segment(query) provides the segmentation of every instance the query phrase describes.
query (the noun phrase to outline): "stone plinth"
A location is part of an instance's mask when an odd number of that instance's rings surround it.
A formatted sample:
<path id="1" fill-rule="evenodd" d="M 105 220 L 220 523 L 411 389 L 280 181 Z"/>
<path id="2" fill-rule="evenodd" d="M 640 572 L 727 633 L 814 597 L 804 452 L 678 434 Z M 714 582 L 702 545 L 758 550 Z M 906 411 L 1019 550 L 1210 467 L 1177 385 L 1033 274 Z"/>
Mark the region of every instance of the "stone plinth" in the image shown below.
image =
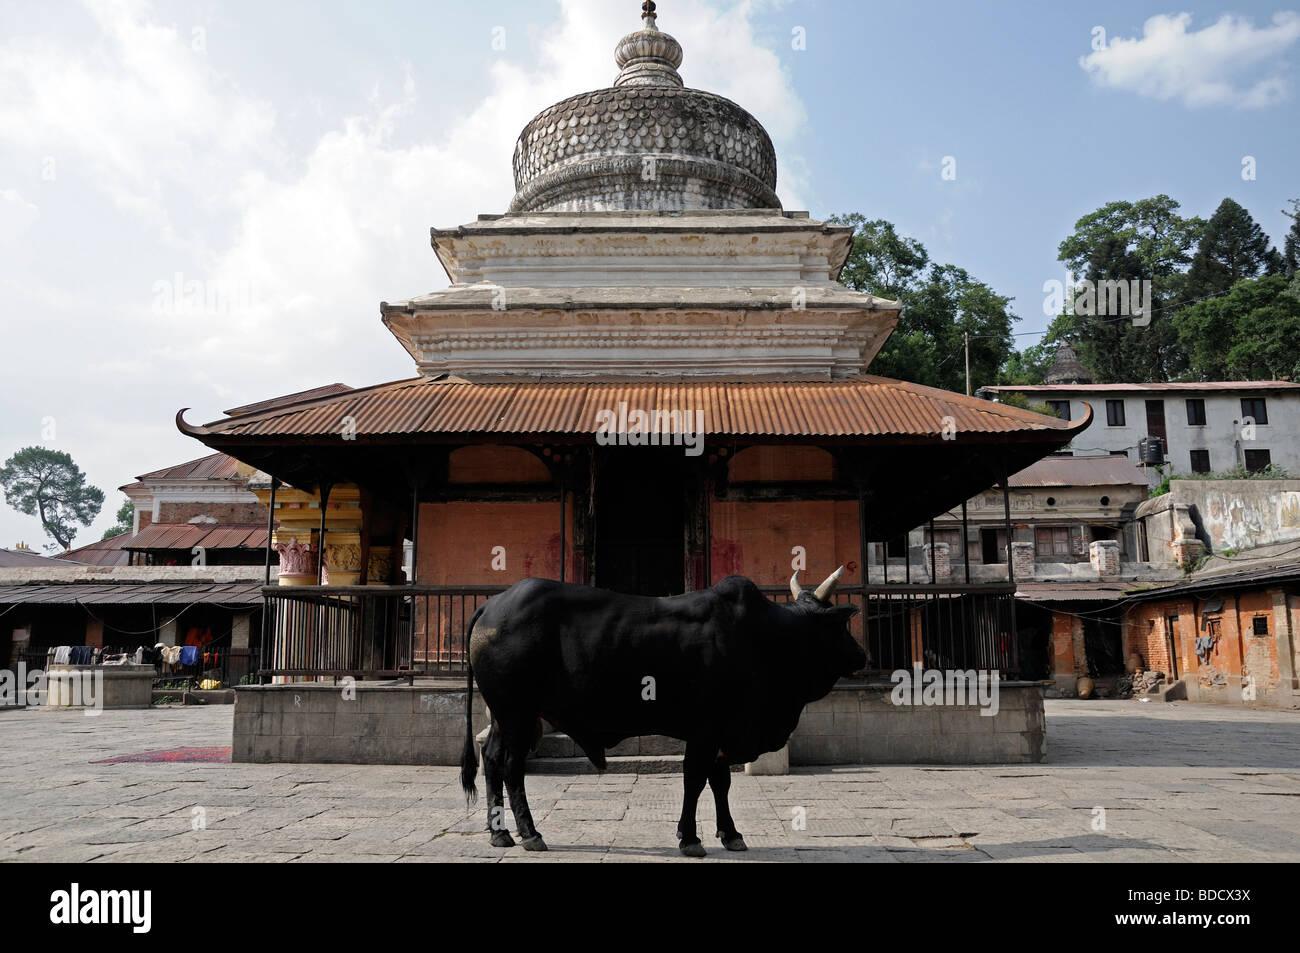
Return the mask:
<path id="1" fill-rule="evenodd" d="M 807 707 L 788 746 L 792 765 L 875 764 L 955 764 L 1040 763 L 1046 758 L 1046 738 L 1042 691 L 1039 683 L 1003 683 L 999 687 L 999 708 L 996 716 L 983 716 L 977 706 L 895 706 L 891 699 L 892 685 L 872 683 L 841 684 L 825 698 Z"/>
<path id="2" fill-rule="evenodd" d="M 316 684 L 245 686 L 237 688 L 233 738 L 233 761 L 250 762 L 459 765 L 465 738 L 465 683 L 448 680 L 410 686 L 356 685 L 349 701 L 342 686 Z M 785 753 L 789 765 L 900 763 L 966 764 L 1042 762 L 1046 749 L 1041 686 L 1036 683 L 1001 683 L 998 714 L 985 718 L 975 706 L 905 707 L 892 705 L 889 684 L 846 683 L 806 709 Z M 489 726 L 481 694 L 474 693 L 474 733 Z M 751 773 L 779 773 L 781 754 L 762 758 Z"/>

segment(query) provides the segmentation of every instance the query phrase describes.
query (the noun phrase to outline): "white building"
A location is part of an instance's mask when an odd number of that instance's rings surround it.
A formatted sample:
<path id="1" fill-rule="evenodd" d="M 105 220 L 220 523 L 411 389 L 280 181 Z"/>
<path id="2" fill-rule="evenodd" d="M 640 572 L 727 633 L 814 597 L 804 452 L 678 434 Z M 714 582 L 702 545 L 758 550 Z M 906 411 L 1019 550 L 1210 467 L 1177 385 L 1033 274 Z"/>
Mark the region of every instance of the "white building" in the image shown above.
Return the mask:
<path id="1" fill-rule="evenodd" d="M 1023 394 L 1032 403 L 1046 403 L 1063 418 L 1080 419 L 1085 413 L 1085 402 L 1094 410 L 1093 423 L 1066 448 L 1075 455 L 1126 454 L 1132 462 L 1139 463 L 1138 442 L 1149 436 L 1165 439 L 1165 458 L 1175 474 L 1222 472 L 1241 466 L 1254 473 L 1273 463 L 1292 474 L 1300 474 L 1300 383 L 1273 381 L 1133 384 L 1097 384 L 1083 383 L 1028 386 L 993 386 L 980 389 L 980 395 L 1000 402 L 1009 393 Z M 1151 482 L 1158 482 L 1159 476 L 1151 469 Z"/>

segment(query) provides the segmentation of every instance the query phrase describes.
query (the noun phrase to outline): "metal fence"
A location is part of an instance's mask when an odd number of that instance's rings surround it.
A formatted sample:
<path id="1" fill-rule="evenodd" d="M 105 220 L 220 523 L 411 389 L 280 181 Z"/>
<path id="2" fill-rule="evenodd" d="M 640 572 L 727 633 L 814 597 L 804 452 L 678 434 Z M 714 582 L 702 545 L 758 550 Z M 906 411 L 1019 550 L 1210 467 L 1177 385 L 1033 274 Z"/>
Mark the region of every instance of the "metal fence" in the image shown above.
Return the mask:
<path id="1" fill-rule="evenodd" d="M 258 676 L 264 680 L 280 677 L 414 678 L 418 676 L 453 676 L 466 672 L 467 631 L 474 611 L 503 587 L 398 587 L 268 587 L 265 591 L 266 618 Z M 850 622 L 850 629 L 869 657 L 863 675 L 885 675 L 920 664 L 925 668 L 995 671 L 1014 679 L 1020 669 L 1013 586 L 894 586 L 866 587 L 847 585 L 834 592 L 835 604 L 856 604 L 863 610 Z M 790 590 L 783 587 L 760 587 L 775 602 L 790 602 Z"/>
<path id="2" fill-rule="evenodd" d="M 268 587 L 265 591 L 266 617 L 259 676 L 264 679 L 279 677 L 318 677 L 395 678 L 463 674 L 466 667 L 466 631 L 475 610 L 494 594 L 504 591 L 504 587 L 444 587 L 400 586 L 396 587 Z"/>

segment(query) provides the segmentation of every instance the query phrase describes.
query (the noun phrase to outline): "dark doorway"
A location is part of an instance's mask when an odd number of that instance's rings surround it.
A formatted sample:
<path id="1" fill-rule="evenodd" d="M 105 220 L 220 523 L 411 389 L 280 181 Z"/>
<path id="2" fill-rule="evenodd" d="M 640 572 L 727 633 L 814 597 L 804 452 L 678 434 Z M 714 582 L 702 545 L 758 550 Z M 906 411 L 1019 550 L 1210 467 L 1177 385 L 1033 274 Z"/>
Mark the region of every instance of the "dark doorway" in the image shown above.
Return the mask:
<path id="1" fill-rule="evenodd" d="M 1157 437 L 1164 441 L 1167 451 L 1167 435 L 1164 400 L 1148 400 L 1145 402 L 1147 419 L 1147 430 L 1148 436 Z"/>
<path id="2" fill-rule="evenodd" d="M 1005 563 L 1007 558 L 1006 530 L 985 528 L 980 530 L 982 557 L 983 564 L 990 565 Z"/>
<path id="3" fill-rule="evenodd" d="M 1107 612 L 1103 614 L 1101 606 L 1090 606 L 1084 612 L 1083 629 L 1088 673 L 1095 678 L 1123 674 L 1125 670 L 1121 636 L 1121 625 L 1115 614 Z"/>
<path id="4" fill-rule="evenodd" d="M 685 513 L 684 454 L 677 448 L 626 447 L 613 449 L 599 456 L 595 490 L 594 563 L 595 582 L 599 588 L 626 593 L 657 596 L 677 595 L 685 592 Z"/>

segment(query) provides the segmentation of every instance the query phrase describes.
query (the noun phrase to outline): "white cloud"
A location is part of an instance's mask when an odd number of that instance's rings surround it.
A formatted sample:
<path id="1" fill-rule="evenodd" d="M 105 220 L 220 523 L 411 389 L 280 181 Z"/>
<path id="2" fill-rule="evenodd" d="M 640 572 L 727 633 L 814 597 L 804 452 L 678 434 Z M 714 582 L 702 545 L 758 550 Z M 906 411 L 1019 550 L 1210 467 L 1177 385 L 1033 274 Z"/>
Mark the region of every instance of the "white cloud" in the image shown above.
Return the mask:
<path id="1" fill-rule="evenodd" d="M 42 313 L 46 320 L 6 326 L 6 348 L 34 356 L 58 346 L 49 333 L 77 342 L 56 389 L 40 361 L 19 361 L 9 391 L 30 395 L 10 408 L 12 426 L 0 426 L 0 449 L 34 443 L 30 424 L 48 413 L 60 417 L 60 439 L 95 484 L 108 490 L 142 472 L 205 452 L 170 426 L 175 408 L 193 406 L 190 421 L 209 421 L 227 407 L 338 380 L 359 386 L 410 375 L 414 365 L 379 322 L 378 303 L 426 293 L 447 282 L 429 246 L 428 227 L 455 226 L 483 212 L 504 212 L 514 194 L 511 159 L 518 132 L 540 110 L 569 95 L 609 85 L 617 72 L 612 52 L 619 37 L 638 28 L 637 9 L 595 0 L 559 0 L 559 21 L 534 36 L 535 64 L 524 61 L 525 30 L 509 34 L 506 51 L 494 56 L 484 89 L 454 88 L 463 107 L 448 123 L 428 124 L 421 98 L 446 96 L 447 88 L 424 89 L 387 63 L 372 85 L 401 92 L 371 96 L 363 114 L 336 118 L 333 129 L 302 147 L 289 142 L 275 106 L 246 89 L 235 65 L 219 73 L 185 31 L 165 26 L 144 0 L 85 0 L 98 40 L 72 49 L 52 35 L 11 39 L 0 46 L 0 144 L 27 162 L 51 154 L 58 160 L 59 188 L 86 188 L 112 204 L 112 271 L 136 284 L 109 292 L 86 282 L 81 271 L 28 273 L 0 262 L 0 314 Z M 659 23 L 686 48 L 682 73 L 688 85 L 728 96 L 754 113 L 773 135 L 782 165 L 781 197 L 789 207 L 801 207 L 798 153 L 805 112 L 776 54 L 760 47 L 753 32 L 753 0 L 718 8 L 698 0 L 677 0 Z M 154 284 L 172 285 L 176 274 L 207 289 L 247 289 L 232 308 L 199 314 L 153 309 Z M 59 192 L 61 203 L 41 201 L 39 234 L 52 243 L 79 224 L 80 211 Z M 15 193 L 0 193 L 0 214 L 33 207 Z M 34 250 L 37 262 L 58 262 L 64 252 L 55 244 Z M 317 112 L 338 117 L 329 101 L 317 99 Z M 429 52 L 413 40 L 411 57 Z M 12 514 L 0 513 L 1 533 Z"/>
<path id="2" fill-rule="evenodd" d="M 1286 99 L 1289 91 L 1281 55 L 1300 39 L 1300 14 L 1288 11 L 1275 14 L 1271 26 L 1256 28 L 1250 20 L 1227 14 L 1211 25 L 1197 31 L 1189 30 L 1193 17 L 1187 13 L 1153 16 L 1144 23 L 1142 38 L 1111 38 L 1105 47 L 1079 59 L 1080 65 L 1098 85 L 1163 101 L 1180 100 L 1190 108 L 1222 106 L 1250 109 L 1267 107 Z"/>
<path id="3" fill-rule="evenodd" d="M 14 241 L 36 222 L 39 216 L 39 210 L 36 206 L 26 201 L 18 191 L 10 189 L 0 189 L 0 244 Z"/>

